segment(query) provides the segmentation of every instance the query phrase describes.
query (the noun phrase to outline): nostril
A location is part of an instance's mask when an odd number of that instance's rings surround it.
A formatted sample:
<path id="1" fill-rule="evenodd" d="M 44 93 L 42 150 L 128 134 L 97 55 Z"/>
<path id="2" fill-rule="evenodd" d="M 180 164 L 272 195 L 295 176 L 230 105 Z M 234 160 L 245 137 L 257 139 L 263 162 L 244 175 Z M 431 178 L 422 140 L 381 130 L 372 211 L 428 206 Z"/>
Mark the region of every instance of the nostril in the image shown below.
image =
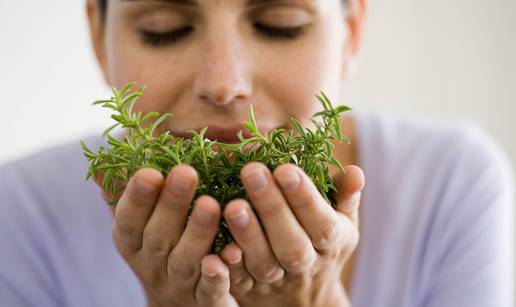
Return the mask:
<path id="1" fill-rule="evenodd" d="M 226 90 L 222 90 L 217 93 L 211 93 L 213 94 L 205 93 L 201 94 L 200 99 L 204 102 L 213 104 L 218 105 L 226 105 L 237 99 L 239 97 L 241 97 L 241 95 L 236 95 L 236 93 L 232 93 L 231 91 Z"/>
<path id="2" fill-rule="evenodd" d="M 224 99 L 219 96 L 212 96 L 204 94 L 205 95 L 201 95 L 201 99 L 203 102 L 218 105 L 224 105 Z"/>
<path id="3" fill-rule="evenodd" d="M 250 97 L 252 90 L 252 80 L 241 72 L 230 69 L 223 72 L 218 69 L 215 70 L 212 68 L 201 71 L 198 76 L 197 75 L 193 87 L 193 91 L 200 101 L 209 104 L 220 106 L 228 105 L 238 100 L 244 100 Z"/>

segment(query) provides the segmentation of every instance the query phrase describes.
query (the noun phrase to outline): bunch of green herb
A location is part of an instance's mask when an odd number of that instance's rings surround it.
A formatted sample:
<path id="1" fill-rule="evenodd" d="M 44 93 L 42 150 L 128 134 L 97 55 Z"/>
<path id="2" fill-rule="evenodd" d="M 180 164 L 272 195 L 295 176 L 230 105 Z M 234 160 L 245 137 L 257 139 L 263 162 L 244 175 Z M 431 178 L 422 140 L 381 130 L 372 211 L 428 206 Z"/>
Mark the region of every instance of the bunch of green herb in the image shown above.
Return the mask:
<path id="1" fill-rule="evenodd" d="M 260 133 L 251 105 L 248 111 L 248 121 L 244 123 L 244 127 L 249 130 L 251 136 L 247 138 L 242 135 L 242 131 L 238 132 L 239 144 L 227 144 L 205 138 L 206 127 L 199 132 L 188 131 L 192 139 L 172 136 L 168 130 L 156 136 L 154 132 L 159 125 L 173 116 L 169 113 L 161 115 L 155 111 L 145 114 L 133 111 L 134 106 L 144 91 L 145 86 L 133 91 L 134 81 L 121 89 L 112 88 L 113 96 L 107 100 L 94 101 L 93 105 L 101 105 L 115 112 L 110 116 L 117 123 L 104 131 L 103 135 L 110 147 L 100 146 L 98 152 L 92 151 L 81 141 L 84 154 L 90 165 L 86 180 L 100 172 L 103 173 L 103 186 L 114 198 L 121 193 L 124 185 L 138 169 L 147 167 L 156 169 L 166 176 L 175 165 L 186 164 L 196 169 L 199 179 L 195 197 L 206 194 L 215 198 L 224 207 L 231 199 L 240 198 L 249 200 L 240 178 L 240 171 L 247 164 L 253 161 L 263 162 L 271 171 L 282 164 L 289 163 L 297 165 L 308 175 L 326 201 L 335 208 L 336 202 L 332 195 L 336 189 L 329 174 L 329 165 L 333 165 L 343 172 L 343 167 L 333 156 L 333 145 L 331 140 L 340 140 L 349 144 L 349 140 L 341 133 L 340 114 L 350 109 L 347 105 L 334 108 L 324 93 L 317 96 L 324 109 L 313 116 L 311 120 L 315 129 L 303 128 L 295 118 L 289 118 L 295 130 L 276 129 L 264 135 Z M 218 252 L 233 240 L 226 224 L 223 219 L 212 250 Z M 118 126 L 126 128 L 127 134 L 120 141 L 109 133 Z M 317 116 L 323 121 L 316 121 Z"/>

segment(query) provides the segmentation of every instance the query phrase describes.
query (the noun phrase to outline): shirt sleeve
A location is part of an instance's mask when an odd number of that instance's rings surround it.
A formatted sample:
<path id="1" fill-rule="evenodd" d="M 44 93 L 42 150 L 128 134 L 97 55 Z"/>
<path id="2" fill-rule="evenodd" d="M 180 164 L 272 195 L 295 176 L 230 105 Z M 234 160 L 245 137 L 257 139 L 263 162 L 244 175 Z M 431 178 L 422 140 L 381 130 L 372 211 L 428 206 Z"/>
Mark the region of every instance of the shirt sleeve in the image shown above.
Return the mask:
<path id="1" fill-rule="evenodd" d="M 0 305 L 13 307 L 30 306 L 60 306 L 56 289 L 60 286 L 56 283 L 55 274 L 49 264 L 49 255 L 45 253 L 45 247 L 44 232 L 38 222 L 43 214 L 35 203 L 37 197 L 28 193 L 27 185 L 21 179 L 20 172 L 9 167 L 3 166 L 0 169 L 0 301 Z"/>
<path id="2" fill-rule="evenodd" d="M 513 261 L 514 197 L 514 180 L 510 163 L 497 143 L 479 129 L 470 127 L 457 143 L 451 145 L 456 147 L 452 165 L 448 175 L 449 181 L 442 196 L 443 202 L 444 218 L 440 223 L 442 237 L 437 252 L 438 257 L 435 266 L 432 285 L 423 301 L 423 307 L 513 307 L 514 273 Z"/>

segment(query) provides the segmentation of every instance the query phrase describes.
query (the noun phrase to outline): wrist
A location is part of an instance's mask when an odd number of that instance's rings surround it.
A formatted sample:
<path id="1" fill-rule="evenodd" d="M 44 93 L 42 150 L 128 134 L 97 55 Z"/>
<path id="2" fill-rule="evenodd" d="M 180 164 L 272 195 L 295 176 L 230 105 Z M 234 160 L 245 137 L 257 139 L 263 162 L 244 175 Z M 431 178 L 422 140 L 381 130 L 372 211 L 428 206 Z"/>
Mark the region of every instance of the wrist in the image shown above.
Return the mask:
<path id="1" fill-rule="evenodd" d="M 351 303 L 347 294 L 343 286 L 339 282 L 329 291 L 327 291 L 322 300 L 315 306 L 334 307 L 351 307 Z"/>
<path id="2" fill-rule="evenodd" d="M 147 300 L 147 307 L 163 307 L 167 304 L 163 304 L 165 303 L 159 301 L 156 296 L 152 295 L 152 291 L 150 291 L 145 287 L 144 286 Z"/>

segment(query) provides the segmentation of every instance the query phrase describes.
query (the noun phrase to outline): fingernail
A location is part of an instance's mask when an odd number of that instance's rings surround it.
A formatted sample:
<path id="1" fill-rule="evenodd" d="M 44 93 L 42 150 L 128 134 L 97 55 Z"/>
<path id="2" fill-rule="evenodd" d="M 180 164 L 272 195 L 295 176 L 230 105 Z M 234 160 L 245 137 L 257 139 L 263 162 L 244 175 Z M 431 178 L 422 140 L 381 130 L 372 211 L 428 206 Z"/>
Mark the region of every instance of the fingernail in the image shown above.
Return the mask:
<path id="1" fill-rule="evenodd" d="M 181 194 L 185 193 L 189 191 L 192 185 L 191 179 L 190 181 L 189 178 L 185 178 L 184 176 L 180 176 L 176 174 L 176 175 L 173 176 L 172 181 L 172 189 L 173 193 L 177 194 Z"/>
<path id="2" fill-rule="evenodd" d="M 157 188 L 146 180 L 138 177 L 136 177 L 136 182 L 135 182 L 137 190 L 140 192 L 144 194 L 150 194 L 155 192 Z"/>
<path id="3" fill-rule="evenodd" d="M 200 225 L 205 226 L 209 225 L 213 219 L 213 216 L 207 212 L 199 208 L 196 209 L 195 216 L 196 220 Z"/>
<path id="4" fill-rule="evenodd" d="M 239 255 L 235 255 L 235 257 L 229 257 L 227 260 L 228 263 L 234 265 L 240 262 L 241 261 L 241 257 Z"/>
<path id="5" fill-rule="evenodd" d="M 221 269 L 217 269 L 213 272 L 202 271 L 202 273 L 207 280 L 208 282 L 213 283 L 219 284 L 225 280 L 226 275 L 224 271 Z"/>
<path id="6" fill-rule="evenodd" d="M 243 210 L 233 216 L 230 217 L 230 221 L 234 226 L 239 227 L 243 227 L 247 225 L 249 221 L 249 216 L 245 209 Z"/>
<path id="7" fill-rule="evenodd" d="M 202 274 L 208 277 L 215 277 L 217 274 L 217 272 L 210 272 L 206 271 L 206 269 L 205 268 L 201 268 L 201 270 Z"/>
<path id="8" fill-rule="evenodd" d="M 301 179 L 297 171 L 298 170 L 293 169 L 286 172 L 282 177 L 278 178 L 280 186 L 286 191 L 292 191 L 296 189 L 300 183 Z"/>
<path id="9" fill-rule="evenodd" d="M 265 175 L 263 170 L 260 168 L 258 168 L 254 170 L 245 174 L 244 176 L 244 180 L 245 180 L 250 191 L 254 193 L 260 193 L 262 192 L 266 189 L 267 185 L 267 179 Z"/>

